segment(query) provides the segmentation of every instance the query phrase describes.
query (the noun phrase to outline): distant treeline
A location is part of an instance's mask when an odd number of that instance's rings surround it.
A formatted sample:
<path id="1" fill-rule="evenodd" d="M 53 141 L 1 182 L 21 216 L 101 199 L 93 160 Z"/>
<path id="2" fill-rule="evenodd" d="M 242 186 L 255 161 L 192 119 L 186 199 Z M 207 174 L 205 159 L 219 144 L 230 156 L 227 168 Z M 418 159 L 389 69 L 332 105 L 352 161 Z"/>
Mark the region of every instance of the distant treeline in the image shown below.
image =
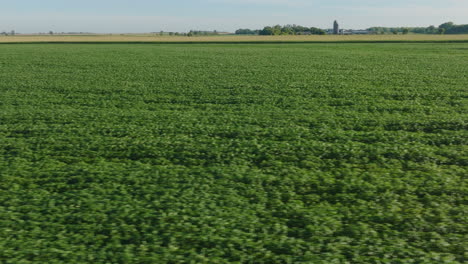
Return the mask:
<path id="1" fill-rule="evenodd" d="M 185 35 L 190 36 L 202 36 L 215 35 L 219 35 L 218 31 L 214 30 L 215 31 L 203 31 L 195 30 L 191 30 Z"/>
<path id="2" fill-rule="evenodd" d="M 468 34 L 468 25 L 456 25 L 452 22 L 449 22 L 442 24 L 438 27 L 433 26 L 425 27 L 372 27 L 368 29 L 371 33 L 377 34 L 400 33 L 408 33 L 408 32 L 420 34 Z"/>
<path id="3" fill-rule="evenodd" d="M 460 25 L 456 25 L 452 22 L 449 22 L 442 24 L 439 26 L 439 30 L 443 30 L 445 34 L 467 34 L 468 32 L 468 24 Z"/>
<path id="4" fill-rule="evenodd" d="M 6 32 L 4 31 L 0 33 L 0 35 L 6 35 L 4 36 L 12 35 L 16 35 L 16 33 L 13 29 L 11 32 Z"/>
<path id="5" fill-rule="evenodd" d="M 167 35 L 172 36 L 190 36 L 188 37 L 195 36 L 210 36 L 217 35 L 221 34 L 217 31 L 216 30 L 212 31 L 205 31 L 195 30 L 191 30 L 187 33 L 173 32 L 168 32 L 160 31 L 159 33 L 157 32 L 151 32 L 154 34 L 158 34 L 161 36 Z"/>
<path id="6" fill-rule="evenodd" d="M 449 22 L 442 24 L 438 27 L 433 26 L 425 27 L 372 27 L 367 29 L 370 34 L 406 34 L 410 33 L 421 34 L 468 34 L 468 25 L 456 25 L 452 22 Z M 239 29 L 235 31 L 235 34 L 240 35 L 325 35 L 326 31 L 322 29 L 313 27 L 307 27 L 296 25 L 284 25 L 286 26 L 277 25 L 275 26 L 267 26 L 262 29 L 253 30 L 251 29 Z"/>
<path id="7" fill-rule="evenodd" d="M 255 30 L 249 29 L 240 29 L 236 30 L 235 34 L 242 35 L 324 35 L 327 33 L 323 30 L 318 28 L 312 27 L 307 27 L 296 25 L 286 25 L 284 26 L 278 25 L 274 26 L 267 26 L 262 29 Z"/>

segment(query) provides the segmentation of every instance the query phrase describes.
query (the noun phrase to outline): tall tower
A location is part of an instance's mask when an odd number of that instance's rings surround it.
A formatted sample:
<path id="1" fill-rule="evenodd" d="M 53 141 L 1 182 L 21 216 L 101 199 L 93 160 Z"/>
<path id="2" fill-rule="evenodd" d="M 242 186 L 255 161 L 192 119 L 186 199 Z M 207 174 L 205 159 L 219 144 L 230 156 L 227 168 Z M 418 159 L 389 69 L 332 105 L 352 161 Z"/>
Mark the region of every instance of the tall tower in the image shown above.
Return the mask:
<path id="1" fill-rule="evenodd" d="M 339 25 L 337 21 L 335 19 L 333 29 L 333 34 L 338 35 L 339 33 Z"/>

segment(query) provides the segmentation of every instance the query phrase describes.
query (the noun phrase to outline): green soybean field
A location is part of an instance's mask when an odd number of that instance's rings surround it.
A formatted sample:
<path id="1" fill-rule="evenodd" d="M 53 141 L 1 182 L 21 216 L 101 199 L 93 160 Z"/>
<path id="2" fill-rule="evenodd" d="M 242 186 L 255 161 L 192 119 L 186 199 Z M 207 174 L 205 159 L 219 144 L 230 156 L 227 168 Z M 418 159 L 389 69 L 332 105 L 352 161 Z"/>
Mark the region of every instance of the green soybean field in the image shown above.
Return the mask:
<path id="1" fill-rule="evenodd" d="M 465 263 L 468 259 L 468 169 L 468 43 L 401 43 L 233 44 L 0 44 L 0 263 L 74 263 L 324 263 L 409 263 Z"/>

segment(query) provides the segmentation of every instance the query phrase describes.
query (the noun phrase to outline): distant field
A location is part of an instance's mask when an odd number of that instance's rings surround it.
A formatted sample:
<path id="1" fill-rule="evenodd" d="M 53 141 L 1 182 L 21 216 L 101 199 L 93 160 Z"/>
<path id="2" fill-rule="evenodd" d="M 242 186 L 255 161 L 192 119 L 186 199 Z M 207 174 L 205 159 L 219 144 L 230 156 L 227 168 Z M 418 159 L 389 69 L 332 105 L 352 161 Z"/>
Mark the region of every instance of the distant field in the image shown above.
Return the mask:
<path id="1" fill-rule="evenodd" d="M 468 35 L 361 35 L 339 36 L 330 35 L 322 36 L 315 35 L 311 36 L 234 36 L 230 35 L 222 36 L 192 37 L 145 35 L 90 35 L 82 36 L 78 35 L 74 36 L 31 36 L 26 35 L 22 36 L 0 36 L 0 43 L 17 42 L 361 42 L 401 42 L 418 41 L 422 42 L 427 41 L 451 41 L 468 42 Z"/>
<path id="2" fill-rule="evenodd" d="M 197 45 L 175 44 L 60 44 L 0 45 L 0 263 L 74 263 L 311 263 L 315 264 L 348 263 L 454 264 L 466 263 L 468 134 L 468 44 L 339 44 L 201 44 Z M 108 37 L 113 41 L 124 37 Z M 447 36 L 429 36 L 442 39 Z"/>

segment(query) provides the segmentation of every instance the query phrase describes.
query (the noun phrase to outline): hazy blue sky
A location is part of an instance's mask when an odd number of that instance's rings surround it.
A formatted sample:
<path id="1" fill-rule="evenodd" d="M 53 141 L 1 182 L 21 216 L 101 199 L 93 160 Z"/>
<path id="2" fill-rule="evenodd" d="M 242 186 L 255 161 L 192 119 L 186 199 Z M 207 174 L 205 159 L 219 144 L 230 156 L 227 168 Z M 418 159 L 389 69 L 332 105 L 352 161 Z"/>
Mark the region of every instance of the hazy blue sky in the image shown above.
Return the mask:
<path id="1" fill-rule="evenodd" d="M 101 33 L 170 31 L 184 31 L 200 29 L 226 31 L 232 31 L 239 28 L 261 28 L 266 25 L 279 24 L 296 24 L 326 28 L 331 27 L 333 20 L 337 19 L 344 28 L 366 28 L 372 26 L 421 26 L 438 25 L 444 22 L 452 21 L 458 24 L 468 23 L 468 0 L 276 0 L 0 0 L 0 31 L 13 29 L 23 33 L 55 31 L 59 32 L 66 31 L 97 32 Z"/>

